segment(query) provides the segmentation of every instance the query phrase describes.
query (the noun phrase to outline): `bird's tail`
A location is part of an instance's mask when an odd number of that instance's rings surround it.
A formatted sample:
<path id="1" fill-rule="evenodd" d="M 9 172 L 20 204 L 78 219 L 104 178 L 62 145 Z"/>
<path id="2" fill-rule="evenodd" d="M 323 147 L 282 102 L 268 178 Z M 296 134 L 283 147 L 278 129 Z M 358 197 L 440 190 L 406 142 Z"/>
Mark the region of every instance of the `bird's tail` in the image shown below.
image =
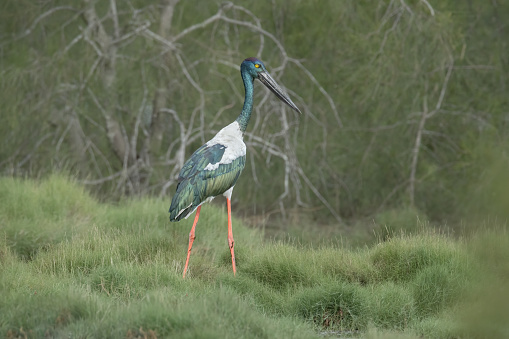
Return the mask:
<path id="1" fill-rule="evenodd" d="M 169 210 L 170 216 L 170 221 L 179 221 L 184 218 L 188 217 L 198 206 L 195 206 L 194 201 L 194 196 L 195 196 L 193 187 L 186 179 L 178 184 L 175 196 L 173 196 L 171 205 Z"/>

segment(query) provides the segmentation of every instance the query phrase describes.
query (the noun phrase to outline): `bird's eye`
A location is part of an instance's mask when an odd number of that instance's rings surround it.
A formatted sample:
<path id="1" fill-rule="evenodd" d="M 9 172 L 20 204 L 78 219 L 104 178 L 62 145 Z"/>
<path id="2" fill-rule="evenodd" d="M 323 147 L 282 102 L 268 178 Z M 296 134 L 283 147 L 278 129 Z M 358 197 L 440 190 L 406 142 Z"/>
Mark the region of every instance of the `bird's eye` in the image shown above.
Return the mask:
<path id="1" fill-rule="evenodd" d="M 260 67 L 260 64 L 255 64 L 255 67 L 258 68 Z"/>

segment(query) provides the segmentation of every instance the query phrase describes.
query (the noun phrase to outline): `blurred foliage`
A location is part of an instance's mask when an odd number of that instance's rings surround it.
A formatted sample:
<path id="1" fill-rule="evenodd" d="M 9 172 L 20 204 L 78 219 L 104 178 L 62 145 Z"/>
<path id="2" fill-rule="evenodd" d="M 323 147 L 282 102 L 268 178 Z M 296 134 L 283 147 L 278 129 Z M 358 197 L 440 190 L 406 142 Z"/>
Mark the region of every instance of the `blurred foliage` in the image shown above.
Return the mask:
<path id="1" fill-rule="evenodd" d="M 289 57 L 300 60 L 322 87 L 317 86 L 296 63 L 288 63 L 282 79 L 299 106 L 308 108 L 302 117 L 290 119 L 292 135 L 297 145 L 297 157 L 307 177 L 334 209 L 346 220 L 370 216 L 385 220 L 399 218 L 383 210 L 396 211 L 414 211 L 433 220 L 458 220 L 472 214 L 507 219 L 507 184 L 509 113 L 508 2 L 475 0 L 459 2 L 450 0 L 435 2 L 415 1 L 302 1 L 276 0 L 271 2 L 242 0 L 234 2 L 251 12 L 235 12 L 236 18 L 256 25 L 256 21 L 283 44 Z M 38 177 L 60 168 L 77 174 L 80 179 L 104 177 L 122 169 L 122 162 L 116 163 L 106 135 L 104 118 L 89 91 L 95 93 L 100 103 L 108 99 L 99 75 L 89 73 L 97 59 L 97 52 L 87 40 L 73 41 L 85 28 L 82 16 L 83 3 L 58 0 L 33 2 L 8 0 L 0 4 L 0 100 L 2 104 L 0 162 L 4 174 Z M 247 27 L 218 22 L 191 33 L 177 44 L 186 57 L 191 74 L 204 89 L 205 111 L 204 132 L 185 149 L 187 156 L 207 138 L 236 117 L 241 108 L 243 93 L 237 70 L 221 62 L 238 65 L 244 57 L 255 55 L 263 59 L 270 70 L 280 64 L 282 56 L 275 43 L 266 36 L 262 55 L 257 55 L 261 39 Z M 146 90 L 151 103 L 163 73 L 167 108 L 178 111 L 186 125 L 201 96 L 180 72 L 179 62 L 172 56 L 164 60 L 159 42 L 134 36 L 119 45 L 114 88 L 118 101 L 115 114 L 130 136 Z M 280 204 L 278 199 L 284 190 L 284 166 L 262 150 L 250 148 L 248 165 L 234 195 L 235 210 L 245 215 L 272 214 L 283 206 L 296 214 L 308 213 L 307 223 L 336 223 L 308 187 L 293 188 Z M 157 32 L 162 4 L 139 0 L 117 3 L 121 30 L 126 33 L 147 20 Z M 186 0 L 176 5 L 170 33 L 174 35 L 215 14 L 222 5 L 220 1 Z M 171 169 L 165 161 L 164 154 L 179 133 L 178 125 L 166 114 L 160 122 L 165 126 L 161 149 L 153 155 L 148 194 L 158 194 Z M 434 112 L 423 125 L 415 178 L 415 206 L 411 206 L 409 187 L 413 152 L 422 112 Z M 82 132 L 95 144 L 85 143 L 86 159 L 76 152 L 79 142 L 71 138 L 69 117 L 77 117 Z M 91 187 L 109 200 L 118 192 L 113 181 Z M 281 123 L 280 116 L 270 113 L 261 120 L 275 131 Z M 94 6 L 99 16 L 106 18 L 109 12 L 109 2 L 97 1 Z M 338 112 L 337 117 L 322 90 L 329 94 Z M 261 128 L 252 123 L 247 129 L 257 135 Z M 104 19 L 105 30 L 112 31 L 113 22 Z M 42 16 L 60 5 L 64 8 Z"/>

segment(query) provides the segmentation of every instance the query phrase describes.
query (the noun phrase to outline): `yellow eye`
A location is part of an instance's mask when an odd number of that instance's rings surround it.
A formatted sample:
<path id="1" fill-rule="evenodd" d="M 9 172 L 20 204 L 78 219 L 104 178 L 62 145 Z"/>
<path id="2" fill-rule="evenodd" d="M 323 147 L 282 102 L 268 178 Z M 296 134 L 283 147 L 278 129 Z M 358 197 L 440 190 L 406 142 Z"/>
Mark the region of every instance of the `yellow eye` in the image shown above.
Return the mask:
<path id="1" fill-rule="evenodd" d="M 255 67 L 258 68 L 260 67 L 260 64 L 255 64 Z"/>

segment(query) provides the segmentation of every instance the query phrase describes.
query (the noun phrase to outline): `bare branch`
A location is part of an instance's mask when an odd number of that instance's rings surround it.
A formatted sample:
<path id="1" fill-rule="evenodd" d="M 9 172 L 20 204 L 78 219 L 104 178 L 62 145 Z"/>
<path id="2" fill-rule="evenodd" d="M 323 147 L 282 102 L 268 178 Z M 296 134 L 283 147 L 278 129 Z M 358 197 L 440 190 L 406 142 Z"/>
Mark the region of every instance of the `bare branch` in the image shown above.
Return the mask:
<path id="1" fill-rule="evenodd" d="M 111 15 L 113 23 L 114 31 L 114 37 L 116 40 L 119 39 L 120 35 L 120 31 L 118 17 L 117 11 L 116 0 L 110 0 L 110 7 Z"/>
<path id="2" fill-rule="evenodd" d="M 157 41 L 164 45 L 170 50 L 176 50 L 176 47 L 174 43 L 168 40 L 153 32 L 147 28 L 145 28 L 140 31 L 143 33 L 144 37 L 145 36 L 152 39 Z"/>
<path id="3" fill-rule="evenodd" d="M 151 23 L 147 21 L 142 25 L 138 27 L 134 30 L 120 37 L 116 38 L 116 40 L 112 41 L 112 44 L 118 45 L 122 42 L 127 40 L 134 36 L 141 34 L 139 33 L 148 34 L 152 33 L 148 30 L 148 27 L 150 27 Z"/>
<path id="4" fill-rule="evenodd" d="M 410 176 L 409 181 L 409 190 L 410 202 L 411 206 L 415 206 L 415 178 L 418 159 L 422 136 L 427 117 L 428 113 L 427 97 L 425 95 L 423 102 L 424 107 L 419 124 L 413 149 L 412 150 L 412 159 L 410 168 L 411 168 Z"/>
<path id="5" fill-rule="evenodd" d="M 453 59 L 451 57 L 451 61 L 450 63 L 445 77 L 443 82 L 442 87 L 439 98 L 436 105 L 434 110 L 433 111 L 429 113 L 427 118 L 429 118 L 436 114 L 441 108 L 443 100 L 444 99 L 447 88 L 451 74 L 453 69 L 454 63 Z"/>
<path id="6" fill-rule="evenodd" d="M 98 185 L 103 184 L 106 182 L 111 181 L 114 179 L 119 177 L 123 174 L 123 170 L 103 178 L 92 180 L 85 180 L 81 181 L 83 184 L 88 185 Z"/>
<path id="7" fill-rule="evenodd" d="M 301 62 L 295 59 L 289 59 L 292 63 L 296 64 L 310 79 L 318 88 L 320 91 L 326 98 L 329 103 L 330 106 L 334 113 L 337 122 L 340 127 L 343 127 L 343 124 L 340 118 L 335 104 L 333 100 L 326 90 L 322 87 L 318 81 L 313 75 L 307 68 L 303 66 Z"/>
<path id="8" fill-rule="evenodd" d="M 252 20 L 253 20 L 260 29 L 262 28 L 260 19 L 253 14 L 252 12 L 245 8 L 240 6 L 234 5 L 233 4 L 233 8 L 240 11 L 245 13 L 250 16 Z M 256 55 L 261 58 L 263 53 L 264 47 L 264 35 L 260 33 L 260 45 L 258 51 Z"/>
<path id="9" fill-rule="evenodd" d="M 193 25 L 185 29 L 178 34 L 172 38 L 172 42 L 175 42 L 179 40 L 188 34 L 196 30 L 201 29 L 220 19 L 221 18 L 223 9 L 221 8 L 216 14 L 210 17 L 202 22 L 198 24 Z"/>
<path id="10" fill-rule="evenodd" d="M 410 167 L 409 188 L 410 203 L 413 207 L 415 203 L 415 190 L 416 174 L 419 152 L 421 145 L 422 136 L 425 131 L 426 120 L 434 116 L 441 108 L 445 95 L 454 64 L 452 57 L 450 63 L 442 85 L 442 88 L 434 110 L 428 113 L 428 106 L 427 97 L 425 94 L 423 101 L 423 111 L 421 114 L 421 118 L 418 127 L 415 141 L 414 146 L 412 150 L 412 159 Z"/>
<path id="11" fill-rule="evenodd" d="M 132 159 L 136 159 L 137 145 L 138 136 L 140 123 L 141 123 L 141 118 L 146 106 L 147 99 L 148 93 L 148 89 L 146 85 L 145 72 L 143 64 L 141 70 L 142 75 L 143 95 L 142 101 L 136 117 L 133 134 L 131 138 L 131 155 Z"/>
<path id="12" fill-rule="evenodd" d="M 204 119 L 205 97 L 203 89 L 199 86 L 199 85 L 191 76 L 186 66 L 179 53 L 176 53 L 176 57 L 186 78 L 191 84 L 198 92 L 200 96 L 200 103 L 197 107 L 193 112 L 193 116 L 195 114 L 196 110 L 199 110 L 201 114 L 200 115 L 201 129 L 203 130 L 204 123 Z M 202 142 L 204 142 L 204 137 L 202 137 Z"/>
<path id="13" fill-rule="evenodd" d="M 184 165 L 185 159 L 185 148 L 187 145 L 189 137 L 189 134 L 186 129 L 185 125 L 179 117 L 175 110 L 167 109 L 161 109 L 162 112 L 166 112 L 172 114 L 172 115 L 179 126 L 180 134 L 180 147 L 176 154 L 177 164 L 179 169 Z M 168 159 L 171 151 L 171 145 L 166 154 L 166 158 Z"/>
<path id="14" fill-rule="evenodd" d="M 243 21 L 232 19 L 223 15 L 221 11 L 220 13 L 220 17 L 222 21 L 240 26 L 243 26 L 249 28 L 254 31 L 262 34 L 266 36 L 272 40 L 275 43 L 279 50 L 283 58 L 283 64 L 285 64 L 288 60 L 288 56 L 284 47 L 280 41 L 272 34 L 265 30 L 251 23 Z"/>
<path id="15" fill-rule="evenodd" d="M 336 212 L 328 202 L 321 194 L 312 183 L 310 179 L 306 176 L 302 168 L 298 167 L 297 170 L 298 172 L 311 190 L 315 195 L 327 208 L 339 223 L 343 223 L 343 221 L 341 217 Z"/>
<path id="16" fill-rule="evenodd" d="M 66 54 L 74 45 L 84 38 L 84 37 L 83 33 L 81 33 L 75 37 L 64 49 L 60 54 L 62 56 Z"/>
<path id="17" fill-rule="evenodd" d="M 430 13 L 433 17 L 435 14 L 435 12 L 433 8 L 429 3 L 427 0 L 421 0 L 421 2 L 423 2 L 428 8 L 430 11 Z"/>
<path id="18" fill-rule="evenodd" d="M 3 42 L 0 46 L 2 46 L 8 43 L 19 40 L 31 34 L 35 28 L 42 20 L 56 12 L 65 10 L 77 12 L 78 11 L 76 8 L 69 6 L 56 6 L 58 7 L 54 7 L 49 10 L 45 12 L 35 19 L 33 23 L 22 33 L 15 37 L 10 41 Z"/>
<path id="19" fill-rule="evenodd" d="M 37 150 L 45 140 L 52 136 L 52 133 L 48 133 L 46 134 L 38 140 L 32 149 L 32 151 L 23 158 L 17 165 L 18 168 L 22 167 L 25 163 L 31 159 L 36 152 Z"/>

